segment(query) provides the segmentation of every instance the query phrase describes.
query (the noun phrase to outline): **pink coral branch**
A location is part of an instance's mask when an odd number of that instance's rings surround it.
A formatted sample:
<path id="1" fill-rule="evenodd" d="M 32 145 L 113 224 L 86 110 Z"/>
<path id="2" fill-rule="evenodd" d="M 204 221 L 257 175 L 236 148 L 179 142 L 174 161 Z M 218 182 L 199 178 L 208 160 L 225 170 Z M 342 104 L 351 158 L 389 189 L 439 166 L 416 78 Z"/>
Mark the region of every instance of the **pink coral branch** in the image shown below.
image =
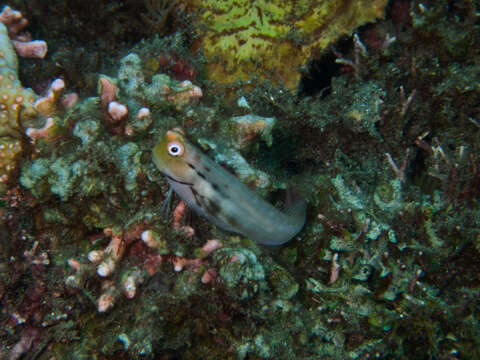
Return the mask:
<path id="1" fill-rule="evenodd" d="M 7 6 L 5 6 L 0 13 L 0 21 L 7 27 L 10 39 L 19 56 L 27 58 L 44 58 L 48 50 L 46 42 L 41 40 L 32 40 L 31 35 L 23 30 L 28 26 L 28 22 L 19 11 L 14 10 Z"/>
<path id="2" fill-rule="evenodd" d="M 36 40 L 25 42 L 14 40 L 11 41 L 16 50 L 19 56 L 26 58 L 38 58 L 43 59 L 46 55 L 48 50 L 47 43 L 42 40 Z"/>
<path id="3" fill-rule="evenodd" d="M 20 11 L 14 10 L 8 6 L 5 6 L 0 14 L 0 20 L 8 29 L 10 36 L 15 39 L 18 34 L 25 29 L 28 25 L 28 20 L 24 18 Z"/>

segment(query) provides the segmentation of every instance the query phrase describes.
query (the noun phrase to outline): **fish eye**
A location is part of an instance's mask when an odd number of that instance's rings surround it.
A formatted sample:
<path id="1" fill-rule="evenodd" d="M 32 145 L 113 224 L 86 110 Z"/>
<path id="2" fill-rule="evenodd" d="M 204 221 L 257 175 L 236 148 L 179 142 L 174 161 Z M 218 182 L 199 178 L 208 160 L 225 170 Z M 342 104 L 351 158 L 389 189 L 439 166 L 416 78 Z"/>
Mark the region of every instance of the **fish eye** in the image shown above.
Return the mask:
<path id="1" fill-rule="evenodd" d="M 184 149 L 183 145 L 178 142 L 174 141 L 174 142 L 169 143 L 167 148 L 170 155 L 176 157 L 176 156 L 180 156 L 183 154 L 184 150 Z"/>

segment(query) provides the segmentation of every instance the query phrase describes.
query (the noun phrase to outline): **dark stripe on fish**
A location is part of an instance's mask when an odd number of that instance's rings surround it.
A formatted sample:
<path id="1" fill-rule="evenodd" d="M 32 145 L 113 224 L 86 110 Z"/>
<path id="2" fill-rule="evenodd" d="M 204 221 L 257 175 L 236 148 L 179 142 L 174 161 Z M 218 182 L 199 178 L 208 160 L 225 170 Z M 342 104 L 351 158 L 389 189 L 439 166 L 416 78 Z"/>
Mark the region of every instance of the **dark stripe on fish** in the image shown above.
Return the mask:
<path id="1" fill-rule="evenodd" d="M 195 199 L 198 200 L 200 206 L 206 213 L 215 218 L 218 218 L 218 214 L 219 214 L 221 210 L 220 206 L 216 203 L 209 200 L 209 199 L 199 195 Z"/>
<path id="2" fill-rule="evenodd" d="M 230 196 L 226 193 L 223 190 L 220 186 L 215 183 L 210 183 L 214 191 L 215 191 L 222 197 L 226 199 L 230 199 Z"/>
<path id="3" fill-rule="evenodd" d="M 218 215 L 221 211 L 221 208 L 217 202 L 211 201 L 208 199 L 207 198 L 205 203 L 207 207 L 207 210 L 216 217 L 218 217 Z"/>
<path id="4" fill-rule="evenodd" d="M 192 193 L 194 201 L 197 206 L 202 207 L 201 202 L 200 204 L 199 198 L 201 198 L 202 197 L 192 185 L 190 188 L 190 189 Z"/>

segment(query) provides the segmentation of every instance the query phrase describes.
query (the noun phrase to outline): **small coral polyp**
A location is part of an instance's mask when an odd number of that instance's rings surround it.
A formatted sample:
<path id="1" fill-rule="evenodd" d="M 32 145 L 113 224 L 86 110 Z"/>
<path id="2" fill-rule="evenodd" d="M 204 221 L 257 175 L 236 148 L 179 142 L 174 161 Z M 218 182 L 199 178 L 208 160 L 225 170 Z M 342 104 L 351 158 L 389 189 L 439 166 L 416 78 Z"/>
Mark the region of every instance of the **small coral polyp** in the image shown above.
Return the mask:
<path id="1" fill-rule="evenodd" d="M 21 117 L 32 117 L 36 115 L 36 112 L 33 106 L 35 99 L 35 94 L 29 89 L 24 89 L 20 83 L 15 73 L 4 64 L 6 64 L 0 56 L 0 136 L 10 135 L 8 136 L 19 137 L 20 135 L 20 123 Z"/>
<path id="2" fill-rule="evenodd" d="M 9 173 L 13 171 L 16 167 L 16 162 L 11 160 L 16 159 L 18 155 L 22 152 L 22 145 L 20 141 L 9 138 L 0 138 L 0 191 L 1 189 L 1 185 L 9 180 Z"/>

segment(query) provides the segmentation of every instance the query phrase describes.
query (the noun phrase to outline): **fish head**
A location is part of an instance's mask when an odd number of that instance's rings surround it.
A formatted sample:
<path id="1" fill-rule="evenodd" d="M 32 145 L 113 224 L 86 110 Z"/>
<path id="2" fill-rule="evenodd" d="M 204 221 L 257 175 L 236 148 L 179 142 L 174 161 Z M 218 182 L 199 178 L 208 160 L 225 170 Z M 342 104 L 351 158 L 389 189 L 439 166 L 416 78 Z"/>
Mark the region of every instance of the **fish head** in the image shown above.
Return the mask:
<path id="1" fill-rule="evenodd" d="M 186 180 L 191 169 L 188 165 L 189 149 L 190 145 L 186 139 L 183 130 L 179 128 L 174 128 L 166 133 L 158 144 L 154 147 L 152 155 L 154 163 L 163 174 L 173 178 Z"/>

